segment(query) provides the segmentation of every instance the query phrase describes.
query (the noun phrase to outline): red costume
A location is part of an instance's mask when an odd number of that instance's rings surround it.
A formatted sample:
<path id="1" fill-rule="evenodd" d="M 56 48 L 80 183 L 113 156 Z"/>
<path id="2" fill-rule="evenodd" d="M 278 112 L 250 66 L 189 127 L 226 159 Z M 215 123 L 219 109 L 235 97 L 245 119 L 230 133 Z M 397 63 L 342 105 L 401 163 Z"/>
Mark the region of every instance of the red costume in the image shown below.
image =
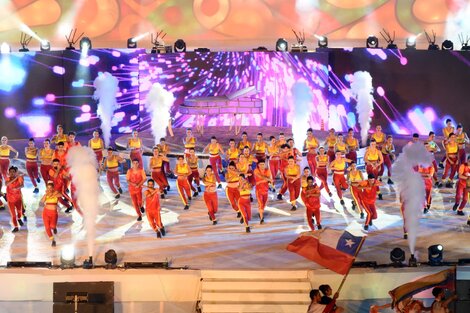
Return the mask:
<path id="1" fill-rule="evenodd" d="M 238 188 L 239 186 L 239 174 L 235 171 L 228 170 L 226 174 L 226 180 L 227 184 L 226 191 L 226 195 L 233 209 L 237 212 L 239 212 L 238 201 L 240 197 L 240 193 Z"/>
<path id="2" fill-rule="evenodd" d="M 159 197 L 159 192 L 157 189 L 151 190 L 150 189 L 145 191 L 146 215 L 150 225 L 152 229 L 156 231 L 163 228 L 161 217 L 161 209 Z"/>
<path id="3" fill-rule="evenodd" d="M 190 167 L 185 163 L 181 164 L 183 165 L 177 164 L 176 163 L 175 173 L 178 177 L 177 178 L 177 189 L 182 201 L 185 206 L 188 206 L 188 202 L 191 197 L 191 193 L 190 195 L 191 189 L 188 180 L 188 176 L 190 175 L 191 171 Z"/>
<path id="4" fill-rule="evenodd" d="M 375 204 L 378 192 L 379 192 L 379 186 L 375 182 L 371 185 L 368 180 L 363 182 L 358 185 L 362 188 L 361 195 L 362 204 L 367 214 L 365 225 L 370 225 L 372 220 L 377 219 L 377 212 Z"/>
<path id="5" fill-rule="evenodd" d="M 215 213 L 216 214 L 218 210 L 218 199 L 216 189 L 216 177 L 213 173 L 212 175 L 206 175 L 203 177 L 203 181 L 205 185 L 204 196 L 204 201 L 208 210 L 208 214 L 212 222 L 216 221 Z"/>
<path id="6" fill-rule="evenodd" d="M 49 172 L 49 176 L 52 181 L 53 181 L 54 185 L 54 190 L 58 191 L 59 193 L 64 194 L 65 192 L 67 181 L 68 181 L 66 177 L 67 175 L 66 171 L 62 169 L 58 169 L 57 171 L 53 168 L 51 168 Z M 59 201 L 63 206 L 68 207 L 71 205 L 64 198 L 60 197 Z"/>
<path id="7" fill-rule="evenodd" d="M 24 205 L 23 205 L 21 189 L 23 185 L 24 181 L 22 176 L 18 176 L 12 180 L 10 177 L 7 177 L 7 183 L 12 181 L 9 185 L 8 183 L 6 189 L 7 197 L 8 201 L 7 201 L 9 208 L 11 216 L 12 223 L 14 227 L 18 227 L 18 220 L 22 218 Z"/>
<path id="8" fill-rule="evenodd" d="M 142 193 L 142 187 L 146 179 L 145 173 L 143 169 L 129 169 L 126 176 L 127 180 L 129 184 L 128 187 L 133 205 L 136 212 L 139 217 L 142 215 L 140 210 L 143 206 Z"/>
<path id="9" fill-rule="evenodd" d="M 314 230 L 313 217 L 315 218 L 317 224 L 320 230 L 321 224 L 321 218 L 320 209 L 321 205 L 320 200 L 320 188 L 312 186 L 307 186 L 305 189 L 305 197 L 304 195 L 306 209 L 307 221 L 312 231 Z"/>
<path id="10" fill-rule="evenodd" d="M 256 184 L 256 195 L 258 203 L 258 211 L 259 209 L 261 215 L 263 213 L 266 206 L 268 198 L 269 184 L 269 182 L 265 180 L 271 179 L 271 177 L 270 170 L 266 168 L 262 171 L 258 168 L 254 169 L 254 173 Z"/>
<path id="11" fill-rule="evenodd" d="M 464 208 L 468 201 L 468 191 L 467 187 L 468 181 L 467 179 L 463 179 L 459 177 L 458 184 L 457 182 L 455 201 L 455 205 L 458 205 L 458 211 L 463 211 Z M 465 163 L 464 163 L 460 166 L 459 171 L 459 176 L 461 176 L 470 177 L 470 167 L 466 161 Z"/>

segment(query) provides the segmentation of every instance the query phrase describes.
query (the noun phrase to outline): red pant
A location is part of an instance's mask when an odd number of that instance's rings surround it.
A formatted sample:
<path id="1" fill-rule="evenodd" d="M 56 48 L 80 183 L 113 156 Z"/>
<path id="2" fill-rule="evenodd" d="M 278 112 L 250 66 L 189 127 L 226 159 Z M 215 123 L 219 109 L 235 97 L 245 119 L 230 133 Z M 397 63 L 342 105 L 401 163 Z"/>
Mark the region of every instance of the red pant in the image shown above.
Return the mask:
<path id="1" fill-rule="evenodd" d="M 152 176 L 152 178 L 162 191 L 168 186 L 166 178 L 164 173 L 160 168 L 160 171 L 152 171 L 151 178 Z"/>
<path id="2" fill-rule="evenodd" d="M 143 169 L 143 163 L 142 154 L 140 150 L 136 150 L 138 151 L 131 151 L 130 154 L 130 158 L 131 162 L 135 159 L 139 160 L 139 168 L 142 169 Z"/>
<path id="3" fill-rule="evenodd" d="M 162 161 L 163 168 L 165 173 L 171 173 L 170 164 L 170 163 L 166 161 Z"/>
<path id="4" fill-rule="evenodd" d="M 136 212 L 139 217 L 142 215 L 140 209 L 143 205 L 142 194 L 142 190 L 141 188 L 138 192 L 132 193 L 130 194 L 132 202 L 133 205 Z"/>
<path id="5" fill-rule="evenodd" d="M 346 158 L 351 160 L 355 162 L 356 164 L 357 162 L 357 152 L 355 150 L 351 150 L 353 151 L 349 151 L 346 155 Z"/>
<path id="6" fill-rule="evenodd" d="M 107 182 L 110 188 L 114 194 L 118 194 L 118 192 L 117 188 L 120 188 L 119 176 L 119 172 L 117 171 L 109 171 L 109 170 L 106 172 Z"/>
<path id="7" fill-rule="evenodd" d="M 287 185 L 287 179 L 285 173 L 285 169 L 288 163 L 286 162 L 288 161 L 280 160 L 279 171 L 280 169 L 281 175 L 282 185 L 279 193 L 283 195 L 287 190 L 288 186 Z"/>
<path id="8" fill-rule="evenodd" d="M 334 147 L 328 147 L 327 154 L 329 158 L 329 161 L 330 163 L 334 161 L 335 157 L 335 152 Z"/>
<path id="9" fill-rule="evenodd" d="M 365 225 L 368 225 L 371 221 L 372 220 L 377 219 L 377 213 L 375 203 L 367 203 L 363 201 L 363 206 L 367 214 Z"/>
<path id="10" fill-rule="evenodd" d="M 329 194 L 330 192 L 327 181 L 328 175 L 327 168 L 325 167 L 318 167 L 316 170 L 317 177 L 320 179 L 321 183 L 320 189 L 321 188 L 325 188 L 325 189 Z"/>
<path id="11" fill-rule="evenodd" d="M 426 201 L 426 205 L 430 206 L 431 204 L 432 199 L 432 195 L 431 193 L 433 184 L 432 179 L 425 179 L 425 185 Z"/>
<path id="12" fill-rule="evenodd" d="M 455 200 L 455 204 L 460 204 L 458 208 L 459 211 L 462 211 L 468 201 L 468 191 L 466 187 L 466 181 L 464 180 L 459 179 L 458 183 L 457 183 Z"/>
<path id="13" fill-rule="evenodd" d="M 291 203 L 292 202 L 294 202 L 299 198 L 301 186 L 301 181 L 302 180 L 298 179 L 293 182 L 289 181 L 288 182 L 288 186 L 290 198 Z"/>
<path id="14" fill-rule="evenodd" d="M 251 219 L 251 202 L 249 197 L 240 197 L 238 201 L 238 206 L 242 215 L 244 222 L 245 226 L 248 226 L 249 222 Z"/>
<path id="15" fill-rule="evenodd" d="M 357 207 L 362 211 L 362 202 L 361 195 L 360 191 L 357 186 L 351 186 L 350 189 L 351 195 L 353 198 L 354 202 L 355 202 Z"/>
<path id="16" fill-rule="evenodd" d="M 182 201 L 185 206 L 188 205 L 188 200 L 191 196 L 190 191 L 191 191 L 189 183 L 187 179 L 188 178 L 179 178 L 178 176 L 177 183 L 177 189 Z"/>
<path id="17" fill-rule="evenodd" d="M 0 159 L 0 174 L 1 174 L 3 178 L 3 182 L 4 180 L 5 182 L 8 175 L 8 169 L 10 164 L 10 160 L 8 158 L 6 159 Z"/>
<path id="18" fill-rule="evenodd" d="M 95 155 L 96 157 L 96 161 L 97 159 L 98 164 L 101 164 L 103 160 L 103 152 L 100 148 L 100 150 L 94 150 Z"/>
<path id="19" fill-rule="evenodd" d="M 215 177 L 217 182 L 220 183 L 220 177 L 218 171 L 220 170 L 221 172 L 222 168 L 222 160 L 220 156 L 221 155 L 213 156 L 211 155 L 209 159 L 210 165 L 212 166 Z"/>
<path id="20" fill-rule="evenodd" d="M 190 186 L 192 191 L 195 192 L 198 190 L 192 185 L 192 181 L 194 180 L 196 184 L 197 187 L 201 186 L 200 185 L 200 178 L 198 169 L 196 168 L 197 169 L 192 169 L 192 170 L 191 174 L 188 177 L 188 182 Z"/>
<path id="21" fill-rule="evenodd" d="M 234 187 L 235 188 L 229 187 L 227 187 L 226 190 L 226 195 L 233 209 L 234 210 L 238 212 L 239 211 L 238 202 L 240 195 L 238 188 Z"/>
<path id="22" fill-rule="evenodd" d="M 376 179 L 378 179 L 381 168 L 382 167 L 373 167 L 372 165 L 368 164 L 366 166 L 366 170 L 367 174 L 372 174 L 374 175 Z"/>
<path id="23" fill-rule="evenodd" d="M 47 234 L 49 238 L 53 239 L 53 235 L 52 231 L 57 228 L 58 214 L 57 210 L 48 209 L 44 208 L 43 211 L 42 216 L 45 229 Z"/>
<path id="24" fill-rule="evenodd" d="M 157 226 L 159 229 L 163 228 L 163 225 L 161 219 L 160 209 L 156 210 L 147 208 L 146 213 L 147 218 L 153 230 L 157 230 Z"/>
<path id="25" fill-rule="evenodd" d="M 383 154 L 383 160 L 384 162 L 382 166 L 380 171 L 379 176 L 382 176 L 384 172 L 385 167 L 387 167 L 387 176 L 391 178 L 392 172 L 391 173 L 392 163 L 390 155 L 386 154 Z"/>
<path id="26" fill-rule="evenodd" d="M 342 199 L 343 193 L 342 194 L 342 189 L 347 189 L 348 187 L 344 174 L 340 174 L 334 173 L 333 176 L 333 182 L 337 192 L 338 197 L 341 199 Z"/>
<path id="27" fill-rule="evenodd" d="M 434 168 L 434 172 L 433 177 L 434 181 L 437 181 L 438 179 L 437 175 L 438 169 L 438 165 L 435 159 L 433 159 L 432 164 Z"/>
<path id="28" fill-rule="evenodd" d="M 257 187 L 256 191 L 256 195 L 258 204 L 258 209 L 260 213 L 264 212 L 268 199 L 268 191 L 263 189 L 264 190 L 259 190 Z"/>
<path id="29" fill-rule="evenodd" d="M 311 152 L 307 153 L 307 159 L 308 165 L 310 168 L 311 173 L 315 173 L 316 171 L 317 164 L 316 161 L 316 153 L 309 153 Z"/>
<path id="30" fill-rule="evenodd" d="M 458 156 L 456 155 L 448 156 L 448 158 L 455 164 L 450 164 L 446 159 L 444 171 L 442 178 L 442 180 L 445 180 L 450 170 L 450 177 L 449 175 L 450 180 L 453 180 L 456 173 L 458 169 Z"/>
<path id="31" fill-rule="evenodd" d="M 208 210 L 209 215 L 212 221 L 216 220 L 215 213 L 219 212 L 218 211 L 218 200 L 217 193 L 215 192 L 204 192 L 204 201 Z"/>
<path id="32" fill-rule="evenodd" d="M 42 164 L 41 163 L 40 168 L 41 175 L 47 187 L 48 180 L 49 182 L 51 179 L 51 178 L 49 174 L 50 169 L 52 169 L 52 165 L 44 165 Z"/>
<path id="33" fill-rule="evenodd" d="M 460 148 L 458 151 L 459 164 L 465 163 L 466 161 L 467 156 L 466 155 L 465 148 Z"/>
<path id="34" fill-rule="evenodd" d="M 275 179 L 279 170 L 280 162 L 280 160 L 276 158 L 277 159 L 270 159 L 269 162 L 269 167 L 273 180 Z"/>
<path id="35" fill-rule="evenodd" d="M 307 221 L 312 231 L 314 230 L 314 227 L 312 219 L 314 217 L 317 225 L 321 224 L 320 204 L 319 200 L 314 201 L 310 200 L 306 200 L 306 215 Z"/>
<path id="36" fill-rule="evenodd" d="M 10 199 L 10 197 L 8 197 L 8 201 L 7 201 L 11 216 L 12 223 L 14 227 L 18 227 L 18 223 L 17 220 L 22 218 L 23 214 L 23 203 L 21 198 L 19 199 Z"/>
<path id="37" fill-rule="evenodd" d="M 37 162 L 27 161 L 26 162 L 26 169 L 32 183 L 35 188 L 37 187 L 37 184 L 36 179 L 39 178 L 38 164 Z"/>

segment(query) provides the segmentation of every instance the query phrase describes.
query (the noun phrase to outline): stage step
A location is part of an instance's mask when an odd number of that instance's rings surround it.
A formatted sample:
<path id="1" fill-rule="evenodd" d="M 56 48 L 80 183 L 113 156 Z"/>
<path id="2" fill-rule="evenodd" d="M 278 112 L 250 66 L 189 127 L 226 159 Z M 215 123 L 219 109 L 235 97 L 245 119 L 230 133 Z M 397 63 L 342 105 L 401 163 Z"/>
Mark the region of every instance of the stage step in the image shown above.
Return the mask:
<path id="1" fill-rule="evenodd" d="M 311 286 L 307 276 L 307 271 L 303 270 L 279 271 L 246 271 L 242 270 L 238 271 L 234 270 L 229 271 L 217 270 L 212 271 L 202 271 L 201 304 L 202 312 L 209 313 L 256 312 L 271 312 L 302 313 L 306 312 L 310 302 L 309 293 Z"/>

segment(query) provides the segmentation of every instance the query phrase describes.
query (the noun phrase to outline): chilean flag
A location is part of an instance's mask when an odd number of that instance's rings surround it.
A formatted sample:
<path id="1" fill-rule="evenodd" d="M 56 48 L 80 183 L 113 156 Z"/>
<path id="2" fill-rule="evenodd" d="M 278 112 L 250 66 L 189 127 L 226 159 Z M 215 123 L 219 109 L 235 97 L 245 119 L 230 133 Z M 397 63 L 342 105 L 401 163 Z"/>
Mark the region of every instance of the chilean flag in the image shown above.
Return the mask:
<path id="1" fill-rule="evenodd" d="M 326 229 L 311 232 L 307 232 L 301 235 L 295 240 L 287 246 L 287 250 L 298 254 L 339 274 L 346 275 L 353 263 L 356 255 L 362 244 L 364 237 L 355 236 L 346 231 L 341 231 L 325 228 Z"/>

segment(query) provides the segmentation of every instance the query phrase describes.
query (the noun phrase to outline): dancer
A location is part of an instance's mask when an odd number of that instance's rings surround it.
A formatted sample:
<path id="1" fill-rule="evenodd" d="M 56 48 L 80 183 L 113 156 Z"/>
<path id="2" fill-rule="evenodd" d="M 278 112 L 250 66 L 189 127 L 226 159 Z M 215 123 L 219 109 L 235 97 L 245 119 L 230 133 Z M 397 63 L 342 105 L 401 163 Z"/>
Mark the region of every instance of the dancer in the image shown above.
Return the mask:
<path id="1" fill-rule="evenodd" d="M 468 188 L 470 181 L 470 155 L 466 161 L 459 166 L 458 173 L 458 180 L 456 189 L 455 202 L 453 209 L 454 211 L 457 210 L 457 215 L 465 216 L 463 210 L 468 200 L 468 192 L 469 192 Z"/>
<path id="2" fill-rule="evenodd" d="M 142 192 L 143 186 L 146 181 L 146 175 L 144 171 L 141 167 L 138 158 L 132 160 L 132 167 L 127 171 L 126 175 L 126 179 L 128 183 L 128 187 L 131 198 L 132 203 L 136 212 L 138 216 L 137 221 L 142 221 L 142 215 L 145 211 L 143 205 Z"/>
<path id="3" fill-rule="evenodd" d="M 186 162 L 189 166 L 191 170 L 191 174 L 188 176 L 188 180 L 190 187 L 193 192 L 193 197 L 194 197 L 198 196 L 199 192 L 201 192 L 200 182 L 199 167 L 199 159 L 195 153 L 195 152 L 194 148 L 190 148 L 188 156 L 186 158 Z M 192 184 L 193 180 L 194 180 L 196 186 L 195 188 Z"/>
<path id="4" fill-rule="evenodd" d="M 447 180 L 446 184 L 446 188 L 453 188 L 453 180 L 456 173 L 458 169 L 458 144 L 456 141 L 456 136 L 453 132 L 449 136 L 448 140 L 444 140 L 443 143 L 446 153 L 445 166 L 443 174 L 441 181 L 438 186 L 442 187 L 445 180 L 450 170 L 450 174 Z"/>
<path id="5" fill-rule="evenodd" d="M 227 163 L 233 162 L 236 163 L 238 162 L 238 158 L 240 153 L 239 149 L 236 146 L 235 141 L 234 139 L 230 139 L 229 142 L 229 147 L 226 152 Z"/>
<path id="6" fill-rule="evenodd" d="M 208 210 L 209 218 L 213 225 L 217 225 L 217 220 L 215 215 L 218 210 L 218 200 L 216 188 L 216 184 L 217 180 L 211 165 L 207 165 L 202 179 L 205 186 L 204 191 L 204 201 Z"/>
<path id="7" fill-rule="evenodd" d="M 214 170 L 215 177 L 217 181 L 218 185 L 217 188 L 222 188 L 219 172 L 222 172 L 223 168 L 222 167 L 222 161 L 221 154 L 224 154 L 224 150 L 218 142 L 215 136 L 212 136 L 211 139 L 210 143 L 204 148 L 203 153 L 205 153 L 209 152 L 210 156 L 209 155 L 209 160 L 210 164 Z"/>
<path id="8" fill-rule="evenodd" d="M 248 165 L 247 173 L 248 173 L 247 179 L 249 180 L 250 184 L 255 185 L 255 182 L 253 174 L 253 169 L 255 169 L 258 161 L 250 152 L 250 149 L 247 147 L 245 147 L 242 152 L 242 154 L 245 158 Z"/>
<path id="9" fill-rule="evenodd" d="M 65 194 L 58 191 L 55 187 L 53 181 L 48 181 L 46 185 L 46 191 L 40 202 L 44 206 L 42 215 L 44 227 L 45 227 L 46 233 L 51 241 L 51 246 L 54 247 L 56 246 L 56 242 L 54 234 L 57 234 L 58 208 L 58 204 L 61 198 L 67 198 L 71 202 L 72 200 Z"/>
<path id="10" fill-rule="evenodd" d="M 67 142 L 64 143 L 64 147 L 66 152 L 73 147 L 80 146 L 81 146 L 81 143 L 75 140 L 76 138 L 76 133 L 74 132 L 70 132 L 69 131 L 67 139 L 68 138 Z"/>
<path id="11" fill-rule="evenodd" d="M 132 135 L 132 137 L 128 139 L 127 145 L 127 149 L 130 150 L 130 159 L 133 160 L 138 160 L 139 164 L 139 169 L 143 169 L 143 161 L 142 157 L 143 149 L 142 151 L 143 146 L 141 138 L 138 137 L 138 132 L 137 130 L 133 130 Z"/>
<path id="12" fill-rule="evenodd" d="M 382 146 L 385 142 L 386 138 L 386 134 L 382 132 L 382 126 L 377 124 L 375 132 L 371 135 L 370 141 L 375 140 L 377 147 L 377 149 L 381 150 L 382 148 Z"/>
<path id="13" fill-rule="evenodd" d="M 62 194 L 66 194 L 65 189 L 66 191 L 68 180 L 69 182 L 69 176 L 65 169 L 61 164 L 59 159 L 55 158 L 52 162 L 52 167 L 49 171 L 49 177 L 53 183 L 55 190 Z M 59 203 L 66 207 L 65 213 L 70 213 L 73 209 L 73 203 L 69 197 L 59 197 Z M 64 142 L 60 142 L 57 144 L 63 146 Z"/>
<path id="14" fill-rule="evenodd" d="M 276 141 L 275 137 L 274 136 L 270 136 L 270 143 L 267 148 L 268 157 L 269 161 L 269 168 L 273 182 L 271 189 L 274 192 L 276 192 L 274 181 L 279 171 L 280 165 L 280 148 Z"/>
<path id="15" fill-rule="evenodd" d="M 284 193 L 287 191 L 288 187 L 287 178 L 285 174 L 285 170 L 288 164 L 288 160 L 289 156 L 293 156 L 287 144 L 282 144 L 284 145 L 280 146 L 281 150 L 279 154 L 280 160 L 279 165 L 279 169 L 281 173 L 282 185 L 278 194 L 277 197 L 278 200 L 282 200 L 283 198 Z"/>
<path id="16" fill-rule="evenodd" d="M 288 159 L 288 164 L 285 169 L 285 174 L 287 181 L 287 185 L 289 192 L 291 206 L 291 211 L 295 211 L 297 208 L 296 202 L 300 194 L 300 190 L 301 184 L 300 179 L 301 175 L 300 166 L 295 163 L 295 158 L 291 155 Z"/>
<path id="17" fill-rule="evenodd" d="M 314 129 L 310 128 L 307 131 L 307 138 L 305 139 L 304 146 L 303 150 L 306 151 L 307 157 L 307 161 L 310 168 L 311 173 L 315 173 L 316 171 L 316 157 L 317 153 L 316 152 L 319 145 L 319 141 L 318 140 L 313 134 L 313 130 Z"/>
<path id="18" fill-rule="evenodd" d="M 391 181 L 392 169 L 392 162 L 395 158 L 395 148 L 393 144 L 393 137 L 390 135 L 388 135 L 385 143 L 382 147 L 383 164 L 379 173 L 379 181 L 381 181 L 381 178 L 384 172 L 385 166 L 387 167 L 387 178 L 388 176 L 387 184 L 392 185 L 394 184 L 392 180 Z"/>
<path id="19" fill-rule="evenodd" d="M 165 194 L 167 193 L 166 189 L 168 185 L 168 182 L 165 176 L 163 169 L 163 161 L 169 161 L 168 158 L 164 157 L 156 145 L 153 149 L 153 155 L 149 161 L 149 169 L 151 173 L 151 176 L 153 180 L 158 186 L 161 192 L 161 199 L 165 198 Z"/>
<path id="20" fill-rule="evenodd" d="M 286 142 L 286 141 L 284 132 L 280 132 L 278 136 L 278 138 L 277 143 L 279 147 L 280 147 L 288 142 Z"/>
<path id="21" fill-rule="evenodd" d="M 52 142 L 55 146 L 56 145 L 60 142 L 66 143 L 68 139 L 66 134 L 64 133 L 64 129 L 62 125 L 58 124 L 56 127 L 56 129 L 57 133 L 51 138 L 51 144 Z"/>
<path id="22" fill-rule="evenodd" d="M 226 195 L 229 202 L 234 211 L 237 212 L 237 218 L 241 218 L 241 214 L 238 205 L 238 201 L 240 197 L 239 188 L 239 183 L 240 179 L 239 177 L 240 173 L 237 170 L 235 162 L 231 161 L 228 166 L 226 171 L 225 178 L 227 183 L 226 188 Z"/>
<path id="23" fill-rule="evenodd" d="M 287 143 L 289 147 L 290 155 L 292 155 L 293 156 L 296 163 L 300 162 L 302 159 L 302 153 L 295 147 L 295 143 L 292 137 L 287 140 Z"/>
<path id="24" fill-rule="evenodd" d="M 337 140 L 334 147 L 335 153 L 336 155 L 336 152 L 341 152 L 341 153 L 344 157 L 348 152 L 347 144 L 344 142 L 344 138 L 342 134 L 340 132 L 337 136 Z"/>
<path id="25" fill-rule="evenodd" d="M 310 166 L 309 168 L 308 166 L 304 168 L 300 179 L 301 181 L 301 190 L 300 195 L 301 199 L 305 206 L 306 199 L 305 201 L 305 190 L 308 184 L 307 185 L 307 180 L 309 176 L 311 176 L 313 177 L 310 170 Z"/>
<path id="26" fill-rule="evenodd" d="M 123 193 L 122 189 L 120 185 L 119 176 L 119 164 L 125 162 L 125 159 L 120 156 L 115 154 L 115 149 L 110 146 L 107 150 L 107 155 L 104 163 L 102 163 L 106 165 L 106 173 L 107 183 L 114 195 L 115 199 L 119 199 L 121 194 Z"/>
<path id="27" fill-rule="evenodd" d="M 316 175 L 321 182 L 320 189 L 324 187 L 326 191 L 331 198 L 332 194 L 328 186 L 327 180 L 328 176 L 329 160 L 329 156 L 325 153 L 325 149 L 324 147 L 320 147 L 318 151 L 318 154 L 316 158 L 317 160 L 317 164 Z"/>
<path id="28" fill-rule="evenodd" d="M 372 175 L 375 179 L 379 176 L 380 170 L 383 163 L 383 156 L 379 148 L 375 139 L 371 139 L 369 147 L 365 150 L 364 158 L 366 165 L 366 171 L 368 175 Z M 377 192 L 378 193 L 379 201 L 383 199 L 382 195 L 379 188 Z"/>
<path id="29" fill-rule="evenodd" d="M 105 147 L 103 141 L 100 137 L 98 129 L 93 131 L 93 136 L 88 142 L 88 147 L 90 147 L 94 151 L 99 166 L 101 167 L 103 163 L 103 157 L 104 159 L 103 151 Z"/>
<path id="30" fill-rule="evenodd" d="M 157 236 L 157 238 L 161 238 L 166 235 L 165 227 L 163 225 L 161 217 L 160 194 L 159 187 L 155 188 L 155 182 L 152 178 L 147 181 L 147 189 L 144 193 L 145 197 L 145 201 L 146 215 L 150 225 L 155 232 Z"/>
<path id="31" fill-rule="evenodd" d="M 352 128 L 348 128 L 348 133 L 345 139 L 345 142 L 347 145 L 348 152 L 345 157 L 357 163 L 357 152 L 359 149 L 359 144 L 358 140 L 354 137 L 354 132 Z"/>
<path id="32" fill-rule="evenodd" d="M 182 201 L 184 205 L 184 210 L 189 210 L 189 201 L 191 201 L 191 189 L 188 181 L 188 177 L 191 173 L 191 170 L 188 164 L 184 160 L 183 156 L 177 156 L 177 161 L 174 172 L 177 176 L 177 189 Z"/>
<path id="33" fill-rule="evenodd" d="M 264 212 L 268 199 L 268 193 L 270 185 L 274 182 L 273 181 L 269 168 L 268 170 L 265 165 L 265 161 L 261 159 L 258 163 L 257 167 L 254 171 L 254 175 L 256 183 L 256 196 L 258 203 L 258 209 L 260 220 L 260 224 L 264 224 Z"/>
<path id="34" fill-rule="evenodd" d="M 238 207 L 240 211 L 241 215 L 240 223 L 244 223 L 246 232 L 250 234 L 251 230 L 249 224 L 250 219 L 251 221 L 251 199 L 250 201 L 252 186 L 246 178 L 244 174 L 240 174 L 239 177 L 240 181 L 239 182 L 239 191 L 240 197 L 238 201 Z"/>
<path id="35" fill-rule="evenodd" d="M 320 198 L 321 193 L 320 189 L 314 181 L 314 177 L 310 176 L 306 180 L 307 185 L 305 188 L 305 199 L 304 203 L 306 207 L 306 214 L 308 225 L 313 232 L 315 230 L 314 225 L 315 220 L 316 222 L 318 230 L 322 229 L 320 207 L 321 207 Z"/>
<path id="36" fill-rule="evenodd" d="M 6 181 L 8 174 L 10 163 L 10 153 L 12 152 L 16 153 L 15 159 L 19 157 L 19 152 L 14 148 L 8 144 L 8 139 L 6 136 L 2 136 L 1 138 L 0 153 L 0 173 L 3 178 L 4 181 Z"/>
<path id="37" fill-rule="evenodd" d="M 37 183 L 40 183 L 38 163 L 38 150 L 35 146 L 35 142 L 34 138 L 30 138 L 28 142 L 28 146 L 26 148 L 25 146 L 26 166 L 26 170 L 31 181 L 34 187 L 34 189 L 33 193 L 35 194 L 39 193 L 39 191 Z"/>
<path id="38" fill-rule="evenodd" d="M 465 145 L 469 143 L 469 139 L 467 135 L 463 130 L 463 126 L 460 124 L 457 125 L 456 134 L 456 140 L 458 144 L 459 150 L 458 149 L 459 164 L 465 163 L 467 158 L 466 157 Z"/>
<path id="39" fill-rule="evenodd" d="M 411 141 L 408 142 L 408 145 L 415 143 L 418 143 L 419 141 L 419 135 L 418 133 L 414 133 L 413 132 Z M 387 138 L 389 137 L 388 135 Z"/>
<path id="40" fill-rule="evenodd" d="M 446 119 L 446 125 L 442 130 L 443 135 L 444 139 L 443 143 L 442 143 L 444 151 L 446 149 L 444 144 L 447 140 L 449 138 L 450 134 L 455 132 L 455 129 L 450 119 Z M 444 168 L 443 162 L 446 160 L 446 156 L 444 156 L 439 163 L 439 167 Z"/>
<path id="41" fill-rule="evenodd" d="M 189 154 L 189 149 L 191 148 L 195 149 L 196 145 L 196 139 L 192 134 L 192 130 L 191 128 L 187 128 L 186 131 L 186 136 L 183 140 L 183 142 L 185 150 L 184 154 Z"/>
<path id="42" fill-rule="evenodd" d="M 337 139 L 335 133 L 335 129 L 333 128 L 331 128 L 325 140 L 324 146 L 328 147 L 327 154 L 329 158 L 329 162 L 331 162 L 334 160 L 335 156 L 335 146 Z"/>
<path id="43" fill-rule="evenodd" d="M 351 160 L 347 159 L 343 157 L 343 152 L 337 151 L 335 156 L 335 160 L 329 164 L 329 170 L 333 172 L 333 183 L 336 189 L 338 197 L 339 197 L 341 206 L 345 204 L 343 198 L 343 191 L 347 189 L 348 185 L 345 178 L 346 163 L 351 163 Z"/>
<path id="44" fill-rule="evenodd" d="M 441 151 L 438 145 L 435 141 L 435 134 L 433 131 L 429 131 L 428 139 L 424 143 L 428 151 L 433 154 L 433 158 L 432 163 L 434 167 L 434 172 L 433 179 L 436 187 L 438 186 L 439 182 L 437 176 L 438 166 L 437 162 L 435 158 L 435 154 Z"/>
<path id="45" fill-rule="evenodd" d="M 377 194 L 379 191 L 379 187 L 381 184 L 376 178 L 373 174 L 368 174 L 368 180 L 360 183 L 357 187 L 361 190 L 361 194 L 360 198 L 362 199 L 362 204 L 367 214 L 364 226 L 364 230 L 368 230 L 370 225 L 372 227 L 372 220 L 377 219 L 377 211 L 375 201 L 376 203 Z"/>
<path id="46" fill-rule="evenodd" d="M 164 138 L 160 138 L 160 142 L 158 146 L 161 155 L 164 157 L 168 158 L 168 154 L 170 153 L 170 146 L 166 143 L 166 139 Z M 165 160 L 163 160 L 163 171 L 165 175 L 165 180 L 166 180 L 168 186 L 167 189 L 168 191 L 169 185 L 166 176 L 167 175 L 172 178 L 176 178 L 170 167 L 170 162 Z"/>
<path id="47" fill-rule="evenodd" d="M 260 131 L 257 135 L 257 141 L 253 144 L 252 153 L 254 153 L 256 158 L 258 161 L 265 160 L 266 158 L 266 151 L 268 147 L 268 146 L 264 140 L 263 137 L 263 135 Z"/>
<path id="48" fill-rule="evenodd" d="M 24 182 L 23 175 L 18 173 L 18 167 L 13 166 L 8 169 L 8 176 L 6 179 L 6 187 L 7 201 L 11 216 L 11 220 L 14 227 L 12 231 L 13 233 L 18 232 L 18 224 L 23 227 L 23 211 L 24 207 L 21 190 L 24 186 Z"/>
<path id="49" fill-rule="evenodd" d="M 359 209 L 360 214 L 360 218 L 362 219 L 364 218 L 364 214 L 363 210 L 362 205 L 361 193 L 358 187 L 361 182 L 365 180 L 361 171 L 357 169 L 357 164 L 352 160 L 348 168 L 348 173 L 347 175 L 350 188 L 351 195 L 353 199 L 352 202 L 352 210 Z"/>
<path id="50" fill-rule="evenodd" d="M 39 152 L 39 159 L 41 163 L 40 168 L 41 175 L 47 187 L 49 180 L 51 180 L 49 173 L 52 168 L 52 161 L 54 158 L 54 151 L 50 146 L 50 141 L 49 139 L 45 139 L 43 143 L 43 147 Z"/>
<path id="51" fill-rule="evenodd" d="M 431 206 L 432 199 L 432 195 L 431 190 L 432 192 L 433 181 L 432 181 L 434 173 L 434 167 L 431 163 L 431 165 L 426 167 L 420 165 L 417 170 L 421 175 L 424 181 L 425 185 L 426 201 L 423 213 L 426 214 L 429 210 Z"/>
<path id="52" fill-rule="evenodd" d="M 249 147 L 248 148 L 250 152 L 252 147 L 251 141 L 250 143 L 247 138 L 248 136 L 246 131 L 242 132 L 242 139 L 238 144 L 238 148 L 241 154 L 245 147 Z"/>
<path id="53" fill-rule="evenodd" d="M 67 153 L 65 149 L 65 143 L 61 141 L 56 144 L 56 148 L 53 155 L 53 158 L 59 160 L 59 165 L 65 169 L 67 167 L 67 163 L 66 159 Z"/>

